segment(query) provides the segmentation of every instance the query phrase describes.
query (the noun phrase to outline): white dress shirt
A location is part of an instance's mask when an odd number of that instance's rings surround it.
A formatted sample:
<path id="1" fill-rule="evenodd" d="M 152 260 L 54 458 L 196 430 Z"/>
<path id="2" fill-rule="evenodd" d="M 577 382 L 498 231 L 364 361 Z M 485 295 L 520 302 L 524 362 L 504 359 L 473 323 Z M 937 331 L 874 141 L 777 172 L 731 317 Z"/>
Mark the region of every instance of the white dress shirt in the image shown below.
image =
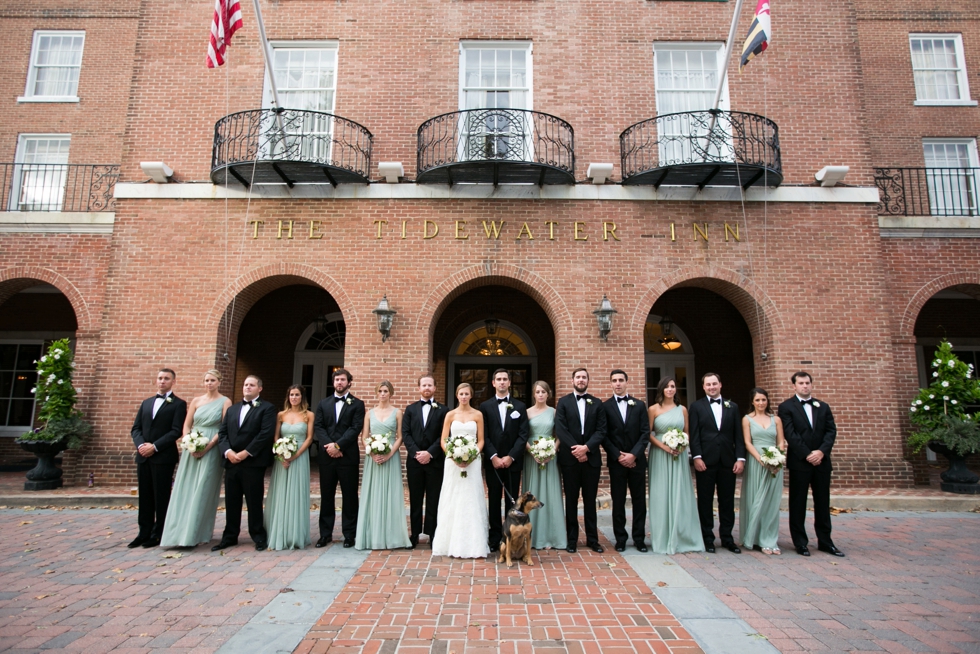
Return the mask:
<path id="1" fill-rule="evenodd" d="M 811 403 L 802 403 L 808 399 L 812 401 L 812 396 L 809 398 L 803 398 L 797 394 L 796 396 L 803 406 L 805 412 L 812 429 L 814 425 L 813 416 L 813 408 Z"/>
<path id="2" fill-rule="evenodd" d="M 346 401 L 347 396 L 346 394 L 343 396 L 335 396 L 336 400 L 334 405 L 335 413 L 335 422 L 339 422 L 339 417 L 345 401 Z"/>
<path id="3" fill-rule="evenodd" d="M 722 420 L 723 401 L 720 395 L 717 399 L 722 401 L 718 402 L 710 402 L 711 398 L 709 397 L 710 407 L 714 416 L 717 428 L 720 432 Z"/>
<path id="4" fill-rule="evenodd" d="M 510 402 L 509 395 L 502 398 L 495 396 L 495 399 L 500 400 L 506 400 L 502 402 L 498 401 L 498 411 L 500 418 L 501 428 L 504 428 L 508 409 L 508 405 Z"/>
<path id="5" fill-rule="evenodd" d="M 622 396 L 616 396 L 614 393 L 614 398 L 616 401 L 618 409 L 622 417 L 624 424 L 626 421 L 626 416 L 628 408 L 628 404 L 627 403 L 629 397 L 628 395 Z M 627 401 L 620 401 L 621 397 L 627 400 Z"/>
<path id="6" fill-rule="evenodd" d="M 577 405 L 579 413 L 580 419 L 581 431 L 581 435 L 584 436 L 584 429 L 586 418 L 586 399 L 583 395 L 577 399 Z"/>
<path id="7" fill-rule="evenodd" d="M 427 425 L 428 418 L 432 408 L 430 403 L 428 403 L 423 397 L 420 401 L 423 403 L 421 408 L 422 410 L 422 416 L 423 428 Z"/>
<path id="8" fill-rule="evenodd" d="M 160 397 L 159 393 L 155 399 L 152 411 L 152 417 L 155 418 L 160 408 L 163 404 L 167 397 L 168 399 L 173 392 L 167 392 L 164 397 Z"/>

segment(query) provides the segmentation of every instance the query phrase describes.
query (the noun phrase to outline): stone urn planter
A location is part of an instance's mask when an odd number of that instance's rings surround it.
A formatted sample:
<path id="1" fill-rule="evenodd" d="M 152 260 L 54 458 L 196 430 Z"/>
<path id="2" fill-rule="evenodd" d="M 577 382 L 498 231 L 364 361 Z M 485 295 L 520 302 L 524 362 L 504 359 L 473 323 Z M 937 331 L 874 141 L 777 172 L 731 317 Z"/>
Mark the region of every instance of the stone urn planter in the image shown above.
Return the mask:
<path id="1" fill-rule="evenodd" d="M 37 465 L 26 473 L 27 480 L 24 486 L 24 490 L 34 491 L 41 490 L 49 490 L 62 487 L 63 483 L 63 472 L 54 462 L 55 457 L 66 449 L 68 444 L 66 439 L 61 439 L 56 441 L 17 439 L 17 443 L 26 451 L 36 455 L 38 460 Z"/>
<path id="2" fill-rule="evenodd" d="M 980 494 L 980 478 L 966 467 L 965 458 L 957 454 L 941 443 L 934 441 L 929 443 L 929 448 L 938 454 L 945 456 L 949 462 L 950 468 L 941 474 L 941 491 L 964 494 Z"/>

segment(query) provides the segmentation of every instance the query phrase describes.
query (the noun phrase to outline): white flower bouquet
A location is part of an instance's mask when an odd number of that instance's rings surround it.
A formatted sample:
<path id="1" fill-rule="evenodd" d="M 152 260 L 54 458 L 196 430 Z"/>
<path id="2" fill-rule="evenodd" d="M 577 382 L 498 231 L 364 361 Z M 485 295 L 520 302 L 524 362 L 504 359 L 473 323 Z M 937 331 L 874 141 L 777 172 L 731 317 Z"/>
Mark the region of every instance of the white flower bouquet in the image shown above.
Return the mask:
<path id="1" fill-rule="evenodd" d="M 458 464 L 468 465 L 474 461 L 479 456 L 480 452 L 477 446 L 476 434 L 463 434 L 465 435 L 453 436 L 447 439 L 446 448 L 446 455 L 451 459 Z M 461 471 L 461 477 L 467 477 L 467 472 L 465 469 Z"/>
<path id="2" fill-rule="evenodd" d="M 779 471 L 787 461 L 785 455 L 775 446 L 769 446 L 762 449 L 760 453 L 760 458 L 763 465 L 769 470 L 774 478 Z"/>
<path id="3" fill-rule="evenodd" d="M 662 441 L 667 447 L 679 453 L 683 451 L 689 444 L 689 439 L 688 434 L 676 428 L 667 431 L 664 435 Z M 678 458 L 678 456 L 673 456 L 675 462 Z"/>
<path id="4" fill-rule="evenodd" d="M 181 440 L 181 447 L 186 451 L 193 453 L 201 452 L 205 450 L 210 441 L 200 430 L 192 430 L 192 431 L 184 435 Z"/>
<path id="5" fill-rule="evenodd" d="M 384 456 L 391 452 L 391 443 L 390 434 L 371 434 L 364 450 L 368 456 L 380 455 Z"/>
<path id="6" fill-rule="evenodd" d="M 547 463 L 555 457 L 557 450 L 557 443 L 555 438 L 546 436 L 539 439 L 530 445 L 529 449 L 531 454 L 537 463 L 540 470 L 544 470 Z"/>
<path id="7" fill-rule="evenodd" d="M 283 435 L 273 444 L 273 451 L 277 458 L 281 461 L 291 458 L 299 449 L 299 444 L 296 438 L 291 435 Z"/>

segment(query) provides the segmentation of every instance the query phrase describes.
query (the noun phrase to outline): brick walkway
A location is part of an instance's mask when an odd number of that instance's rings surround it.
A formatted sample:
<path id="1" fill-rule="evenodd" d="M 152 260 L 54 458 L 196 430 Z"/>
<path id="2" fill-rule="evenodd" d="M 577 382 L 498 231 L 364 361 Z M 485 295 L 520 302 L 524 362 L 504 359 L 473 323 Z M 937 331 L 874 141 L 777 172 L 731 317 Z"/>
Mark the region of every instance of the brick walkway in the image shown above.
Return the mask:
<path id="1" fill-rule="evenodd" d="M 618 554 L 540 552 L 533 568 L 517 564 L 512 568 L 483 560 L 467 561 L 431 556 L 426 546 L 411 552 L 374 552 L 297 649 L 296 653 L 390 652 L 428 654 L 432 652 L 499 652 L 503 654 L 558 653 L 614 654 L 618 652 L 694 653 L 702 650 Z"/>

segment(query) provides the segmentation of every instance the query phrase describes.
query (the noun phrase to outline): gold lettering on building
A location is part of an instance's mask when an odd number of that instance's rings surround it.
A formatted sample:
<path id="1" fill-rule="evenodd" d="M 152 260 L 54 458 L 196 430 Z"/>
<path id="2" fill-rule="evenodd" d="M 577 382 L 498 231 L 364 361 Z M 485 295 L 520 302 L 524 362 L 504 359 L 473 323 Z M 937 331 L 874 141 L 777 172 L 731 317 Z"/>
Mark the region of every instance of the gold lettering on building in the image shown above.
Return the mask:
<path id="1" fill-rule="evenodd" d="M 528 240 L 535 240 L 530 230 L 528 223 L 524 222 L 522 227 L 518 235 L 516 240 L 521 240 L 523 234 L 526 233 Z"/>
<path id="2" fill-rule="evenodd" d="M 734 226 L 734 230 L 729 223 L 725 222 L 724 224 L 725 232 L 725 241 L 729 243 L 729 233 L 734 238 L 736 242 L 740 242 L 739 228 L 739 224 L 737 222 Z"/>
<path id="3" fill-rule="evenodd" d="M 322 239 L 322 234 L 316 233 L 319 227 L 321 221 L 317 220 L 311 220 L 309 226 L 309 239 Z"/>
<path id="4" fill-rule="evenodd" d="M 467 221 L 463 220 L 456 220 L 455 223 L 455 239 L 462 240 L 468 240 L 468 236 L 463 233 Z"/>
<path id="5" fill-rule="evenodd" d="M 613 222 L 603 222 L 603 240 L 608 241 L 610 236 L 617 241 L 622 240 L 616 235 L 616 231 L 617 225 Z"/>
<path id="6" fill-rule="evenodd" d="M 693 230 L 694 234 L 693 237 L 696 242 L 699 234 L 706 241 L 708 241 L 708 224 L 706 221 L 703 225 L 703 230 L 697 223 L 693 223 Z"/>
<path id="7" fill-rule="evenodd" d="M 295 221 L 289 220 L 288 221 L 278 220 L 278 221 L 277 239 L 282 239 L 283 231 L 283 226 L 285 222 L 287 225 L 287 239 L 293 239 L 293 222 Z"/>
<path id="8" fill-rule="evenodd" d="M 377 234 L 376 238 L 381 239 L 383 235 L 382 232 L 383 227 L 387 225 L 388 220 L 376 220 L 372 221 L 377 225 Z"/>
<path id="9" fill-rule="evenodd" d="M 496 221 L 489 221 L 489 227 L 488 225 L 488 221 L 482 221 L 484 230 L 488 239 L 492 236 L 495 240 L 499 240 L 500 230 L 506 222 L 501 220 L 499 226 Z"/>
<path id="10" fill-rule="evenodd" d="M 673 223 L 670 223 L 670 234 L 671 240 L 672 242 L 676 242 L 676 238 L 675 223 L 671 222 Z"/>
<path id="11" fill-rule="evenodd" d="M 587 241 L 589 235 L 581 235 L 581 229 L 585 227 L 586 222 L 578 222 L 578 221 L 574 223 L 574 241 Z"/>
<path id="12" fill-rule="evenodd" d="M 265 223 L 264 221 L 258 220 L 253 220 L 248 222 L 253 226 L 253 231 L 252 238 L 257 240 L 258 234 L 259 226 Z"/>
<path id="13" fill-rule="evenodd" d="M 403 240 L 407 238 L 406 231 L 407 220 L 402 220 L 402 224 L 401 237 Z"/>
<path id="14" fill-rule="evenodd" d="M 548 225 L 549 229 L 549 240 L 555 240 L 554 227 L 559 224 L 554 221 L 546 221 L 546 225 Z"/>
<path id="15" fill-rule="evenodd" d="M 423 239 L 431 239 L 438 235 L 439 231 L 439 225 L 433 221 L 429 220 L 425 220 L 423 228 Z M 430 224 L 434 230 L 430 235 L 429 228 Z"/>

